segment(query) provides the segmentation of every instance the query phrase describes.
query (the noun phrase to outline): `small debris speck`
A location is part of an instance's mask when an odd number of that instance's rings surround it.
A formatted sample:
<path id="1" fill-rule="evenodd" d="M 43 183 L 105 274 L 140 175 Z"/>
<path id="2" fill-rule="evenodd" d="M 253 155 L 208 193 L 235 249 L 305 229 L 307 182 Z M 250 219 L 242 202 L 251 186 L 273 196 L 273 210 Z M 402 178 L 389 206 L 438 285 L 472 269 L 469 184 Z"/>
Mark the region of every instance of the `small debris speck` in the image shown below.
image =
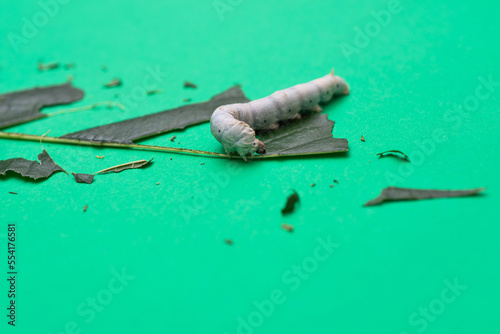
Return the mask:
<path id="1" fill-rule="evenodd" d="M 107 88 L 118 87 L 122 85 L 122 81 L 120 79 L 116 78 L 113 79 L 109 82 L 104 85 Z"/>
<path id="2" fill-rule="evenodd" d="M 59 62 L 55 62 L 47 63 L 39 62 L 38 65 L 38 70 L 41 71 L 46 71 L 59 68 L 60 65 Z"/>
<path id="3" fill-rule="evenodd" d="M 281 226 L 283 230 L 290 232 L 293 232 L 294 231 L 294 227 L 292 225 L 285 223 L 284 222 Z"/>
<path id="4" fill-rule="evenodd" d="M 10 191 L 8 192 L 11 194 L 17 195 L 18 193 Z"/>
<path id="5" fill-rule="evenodd" d="M 101 159 L 105 158 L 104 154 L 103 156 L 99 156 L 97 155 L 95 156 L 97 159 Z"/>
<path id="6" fill-rule="evenodd" d="M 334 179 L 336 180 L 333 180 L 334 183 L 339 184 L 338 180 Z"/>
<path id="7" fill-rule="evenodd" d="M 229 245 L 233 245 L 233 241 L 230 239 L 225 239 L 225 241 L 224 242 Z"/>
<path id="8" fill-rule="evenodd" d="M 157 182 L 156 185 L 159 185 L 161 183 Z"/>
<path id="9" fill-rule="evenodd" d="M 205 165 L 205 163 L 200 163 L 200 165 Z"/>
<path id="10" fill-rule="evenodd" d="M 330 188 L 334 188 L 334 185 L 332 184 L 330 184 Z"/>
<path id="11" fill-rule="evenodd" d="M 185 81 L 184 86 L 184 88 L 189 88 L 196 89 L 197 87 L 198 86 L 193 83 L 188 81 Z"/>
<path id="12" fill-rule="evenodd" d="M 86 212 L 88 208 L 88 205 L 85 205 L 83 208 L 83 212 Z"/>
<path id="13" fill-rule="evenodd" d="M 176 140 L 176 135 L 173 135 L 170 139 L 170 141 L 174 142 L 175 138 Z"/>
<path id="14" fill-rule="evenodd" d="M 169 159 L 172 160 L 172 158 Z"/>
<path id="15" fill-rule="evenodd" d="M 315 183 L 310 183 L 312 184 L 309 186 L 314 187 L 317 185 Z"/>
<path id="16" fill-rule="evenodd" d="M 361 137 L 361 141 L 364 142 L 365 142 L 365 139 L 363 135 Z"/>

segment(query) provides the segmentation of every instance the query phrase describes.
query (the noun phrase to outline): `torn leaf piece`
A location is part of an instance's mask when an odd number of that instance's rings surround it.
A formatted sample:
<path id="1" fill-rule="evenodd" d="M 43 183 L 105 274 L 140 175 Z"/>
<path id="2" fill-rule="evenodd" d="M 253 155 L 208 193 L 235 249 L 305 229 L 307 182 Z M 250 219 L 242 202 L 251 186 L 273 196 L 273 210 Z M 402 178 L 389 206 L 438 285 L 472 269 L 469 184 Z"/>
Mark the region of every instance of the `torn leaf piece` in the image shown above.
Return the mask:
<path id="1" fill-rule="evenodd" d="M 0 95 L 0 129 L 14 125 L 23 123 L 46 117 L 47 115 L 39 111 L 44 107 L 66 104 L 81 100 L 85 93 L 80 89 L 73 87 L 70 82 L 65 84 L 25 90 Z"/>
<path id="2" fill-rule="evenodd" d="M 153 159 L 149 160 L 140 160 L 119 165 L 104 169 L 93 174 L 103 174 L 113 172 L 118 173 L 124 170 L 131 169 L 135 169 L 140 168 L 150 163 Z"/>
<path id="3" fill-rule="evenodd" d="M 437 190 L 415 189 L 410 188 L 388 187 L 383 189 L 381 194 L 376 198 L 368 202 L 363 206 L 371 206 L 380 204 L 387 201 L 393 201 L 416 200 L 440 198 L 449 198 L 475 195 L 485 190 L 487 188 L 479 188 L 463 190 Z"/>
<path id="4" fill-rule="evenodd" d="M 244 103 L 249 101 L 239 87 L 235 87 L 215 96 L 207 102 L 192 104 L 140 117 L 118 122 L 64 135 L 60 138 L 65 138 L 99 142 L 103 142 L 132 144 L 134 140 L 140 139 L 173 130 L 183 129 L 188 126 L 205 122 L 209 120 L 214 110 L 221 105 L 236 103 Z"/>
<path id="5" fill-rule="evenodd" d="M 295 204 L 299 201 L 299 197 L 296 191 L 294 190 L 293 189 L 293 194 L 288 197 L 287 200 L 285 207 L 281 211 L 283 215 L 293 212 L 295 208 Z"/>
<path id="6" fill-rule="evenodd" d="M 94 179 L 94 175 L 92 174 L 74 173 L 71 174 L 74 176 L 75 180 L 77 183 L 81 183 L 92 184 Z"/>
<path id="7" fill-rule="evenodd" d="M 282 126 L 277 130 L 260 133 L 259 139 L 264 142 L 266 149 L 266 153 L 260 155 L 265 156 L 273 155 L 278 156 L 284 154 L 293 155 L 318 154 L 325 153 L 344 152 L 348 151 L 348 141 L 345 139 L 332 137 L 332 131 L 334 126 L 334 122 L 328 119 L 327 114 L 315 114 L 305 117 L 299 121 L 294 121 Z"/>
<path id="8" fill-rule="evenodd" d="M 22 175 L 24 177 L 28 177 L 36 180 L 40 178 L 46 178 L 50 176 L 54 173 L 60 171 L 66 172 L 59 165 L 55 164 L 51 157 L 49 155 L 46 150 L 42 150 L 44 151 L 38 155 L 38 160 L 41 162 L 35 161 L 27 160 L 23 158 L 16 158 L 4 160 L 0 161 L 0 174 L 5 175 L 7 171 L 12 171 Z"/>
<path id="9" fill-rule="evenodd" d="M 377 153 L 377 154 L 379 157 L 390 156 L 394 156 L 400 158 L 402 158 L 395 154 L 393 153 L 396 153 L 401 154 L 404 158 L 405 161 L 406 159 L 409 163 L 410 161 L 410 160 L 408 156 L 401 151 L 397 150 L 389 150 L 381 153 Z"/>

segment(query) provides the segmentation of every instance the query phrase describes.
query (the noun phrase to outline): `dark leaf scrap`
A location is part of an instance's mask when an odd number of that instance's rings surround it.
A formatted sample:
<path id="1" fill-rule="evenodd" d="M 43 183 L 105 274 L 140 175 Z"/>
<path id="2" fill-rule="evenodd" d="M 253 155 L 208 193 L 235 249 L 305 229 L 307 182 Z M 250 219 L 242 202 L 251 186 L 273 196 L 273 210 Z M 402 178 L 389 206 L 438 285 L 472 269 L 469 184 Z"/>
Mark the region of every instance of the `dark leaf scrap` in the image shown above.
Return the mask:
<path id="1" fill-rule="evenodd" d="M 85 93 L 80 89 L 73 87 L 70 82 L 65 84 L 25 90 L 0 95 L 0 129 L 6 127 L 31 121 L 48 116 L 39 110 L 45 107 L 66 104 L 81 100 Z"/>
<path id="2" fill-rule="evenodd" d="M 371 206 L 380 204 L 387 201 L 421 200 L 424 199 L 447 198 L 475 195 L 485 190 L 487 188 L 481 188 L 461 190 L 439 190 L 417 189 L 407 188 L 389 187 L 382 190 L 382 193 L 376 198 L 367 202 L 364 206 Z"/>
<path id="3" fill-rule="evenodd" d="M 12 171 L 22 175 L 24 177 L 28 177 L 36 180 L 40 178 L 46 178 L 50 176 L 54 173 L 60 171 L 66 172 L 57 164 L 56 165 L 45 149 L 43 152 L 38 155 L 38 160 L 41 162 L 35 161 L 27 160 L 23 158 L 16 158 L 4 160 L 0 161 L 0 174 L 5 175 L 7 171 Z"/>
<path id="4" fill-rule="evenodd" d="M 215 96 L 207 102 L 192 104 L 136 118 L 97 127 L 81 131 L 68 134 L 61 137 L 62 138 L 76 139 L 88 141 L 133 144 L 131 141 L 174 130 L 183 129 L 188 126 L 208 121 L 216 108 L 225 104 L 240 103 L 244 103 L 249 101 L 239 87 L 235 87 Z"/>
<path id="5" fill-rule="evenodd" d="M 334 122 L 328 119 L 327 114 L 313 114 L 300 120 L 291 122 L 274 131 L 267 131 L 260 134 L 260 140 L 263 141 L 266 147 L 266 153 L 261 156 L 272 155 L 292 154 L 300 155 L 325 153 L 344 152 L 348 151 L 348 143 L 346 139 L 332 137 L 332 133 Z"/>
<path id="6" fill-rule="evenodd" d="M 294 190 L 293 189 L 293 194 L 288 197 L 287 200 L 285 207 L 281 211 L 283 215 L 293 212 L 295 208 L 295 204 L 299 201 L 299 197 L 296 191 Z"/>
<path id="7" fill-rule="evenodd" d="M 74 176 L 75 180 L 77 183 L 81 183 L 92 184 L 94 179 L 94 175 L 92 174 L 74 173 L 71 174 Z"/>
<path id="8" fill-rule="evenodd" d="M 392 156 L 400 158 L 398 155 L 394 154 L 395 153 L 401 154 L 404 158 L 405 161 L 406 159 L 409 163 L 410 161 L 410 160 L 408 156 L 401 151 L 397 150 L 389 150 L 384 152 L 376 154 L 380 157 L 388 156 Z"/>

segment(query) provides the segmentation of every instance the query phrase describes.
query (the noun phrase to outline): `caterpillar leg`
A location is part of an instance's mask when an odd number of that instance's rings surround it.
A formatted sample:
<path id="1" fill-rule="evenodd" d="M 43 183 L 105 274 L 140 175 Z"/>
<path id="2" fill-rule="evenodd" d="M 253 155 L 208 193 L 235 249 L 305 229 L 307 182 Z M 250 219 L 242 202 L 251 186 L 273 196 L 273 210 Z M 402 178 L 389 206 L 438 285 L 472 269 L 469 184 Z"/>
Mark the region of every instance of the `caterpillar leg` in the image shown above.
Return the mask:
<path id="1" fill-rule="evenodd" d="M 269 130 L 276 130 L 280 127 L 279 123 L 276 123 L 272 125 L 269 127 Z"/>
<path id="2" fill-rule="evenodd" d="M 227 155 L 230 160 L 231 158 L 231 152 L 228 148 L 224 147 L 226 154 Z"/>
<path id="3" fill-rule="evenodd" d="M 322 113 L 323 112 L 322 108 L 318 105 L 317 105 L 311 110 L 318 113 Z"/>

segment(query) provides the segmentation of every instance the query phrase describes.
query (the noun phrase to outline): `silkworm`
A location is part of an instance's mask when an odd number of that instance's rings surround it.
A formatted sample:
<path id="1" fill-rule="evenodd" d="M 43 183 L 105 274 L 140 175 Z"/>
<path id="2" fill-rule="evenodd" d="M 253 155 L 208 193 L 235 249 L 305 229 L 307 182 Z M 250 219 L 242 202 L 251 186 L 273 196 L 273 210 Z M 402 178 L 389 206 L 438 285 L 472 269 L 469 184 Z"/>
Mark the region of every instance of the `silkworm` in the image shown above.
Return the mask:
<path id="1" fill-rule="evenodd" d="M 212 134 L 223 146 L 226 153 L 230 158 L 231 152 L 236 152 L 247 162 L 247 155 L 253 157 L 255 153 L 264 154 L 266 145 L 255 137 L 255 130 L 276 130 L 279 126 L 280 122 L 295 119 L 301 119 L 301 113 L 313 111 L 321 112 L 322 110 L 319 104 L 329 101 L 334 95 L 349 95 L 349 87 L 343 78 L 334 75 L 333 69 L 330 74 L 315 80 L 278 91 L 269 96 L 246 103 L 224 105 L 217 108 L 212 115 L 210 121 Z"/>

